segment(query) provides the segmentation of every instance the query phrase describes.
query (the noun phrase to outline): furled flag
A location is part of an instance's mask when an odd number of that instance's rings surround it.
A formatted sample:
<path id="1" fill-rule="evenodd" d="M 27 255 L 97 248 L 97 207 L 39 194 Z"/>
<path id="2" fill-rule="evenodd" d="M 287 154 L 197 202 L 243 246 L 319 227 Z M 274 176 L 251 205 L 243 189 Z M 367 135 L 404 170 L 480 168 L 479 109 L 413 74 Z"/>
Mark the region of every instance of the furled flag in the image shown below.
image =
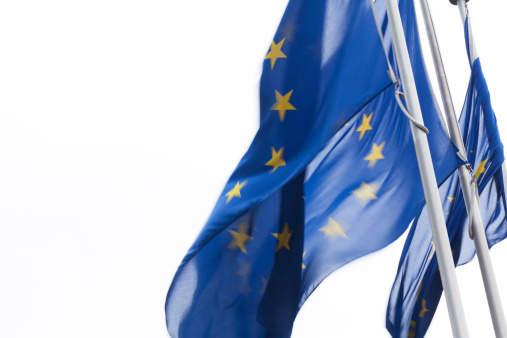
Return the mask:
<path id="1" fill-rule="evenodd" d="M 494 112 L 491 106 L 490 97 L 479 59 L 475 59 L 469 54 L 469 59 L 473 61 L 470 81 L 460 120 L 460 124 L 468 159 L 474 170 L 474 176 L 478 183 L 480 209 L 486 232 L 487 242 L 490 247 L 507 237 L 506 204 L 502 167 L 504 161 L 503 146 L 500 139 Z M 428 329 L 437 307 L 443 290 L 427 212 L 425 207 L 415 221 L 406 240 L 395 281 L 391 293 L 387 311 L 386 326 L 393 337 L 423 337 Z M 469 222 L 457 171 L 439 188 L 444 211 L 455 264 L 462 265 L 470 261 L 475 256 L 475 246 L 468 233 Z"/>
<path id="2" fill-rule="evenodd" d="M 423 204 L 423 193 L 409 123 L 397 105 L 394 96 L 395 86 L 386 73 L 387 65 L 369 0 L 291 0 L 265 59 L 260 89 L 261 125 L 249 149 L 228 181 L 208 221 L 176 272 L 166 299 L 166 316 L 168 331 L 172 337 L 289 337 L 297 313 L 306 299 L 326 276 L 350 261 L 388 245 L 402 234 Z M 438 116 L 423 65 L 412 1 L 401 0 L 400 7 L 426 127 L 430 130 L 429 141 L 438 181 L 442 182 L 461 162 Z M 393 59 L 384 2 L 377 0 L 377 8 L 388 54 Z"/>

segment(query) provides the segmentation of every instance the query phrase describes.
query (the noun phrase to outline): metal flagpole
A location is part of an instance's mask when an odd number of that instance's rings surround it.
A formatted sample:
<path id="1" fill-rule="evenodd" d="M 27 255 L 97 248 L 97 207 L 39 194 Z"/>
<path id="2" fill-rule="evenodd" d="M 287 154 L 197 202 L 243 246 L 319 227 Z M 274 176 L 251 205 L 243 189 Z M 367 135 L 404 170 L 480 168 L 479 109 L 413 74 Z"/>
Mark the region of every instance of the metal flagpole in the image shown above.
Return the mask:
<path id="1" fill-rule="evenodd" d="M 507 337 L 507 327 L 499 293 L 494 273 L 480 210 L 476 194 L 471 190 L 476 188 L 470 184 L 471 180 L 470 173 L 466 166 L 464 165 L 458 169 L 461 187 L 464 195 L 465 203 L 468 213 L 472 219 L 472 231 L 484 285 L 495 332 L 497 337 Z M 433 23 L 429 6 L 427 0 L 420 0 L 421 7 L 425 23 L 427 34 L 431 49 L 435 69 L 451 138 L 460 151 L 466 156 L 466 153 L 454 108 L 447 80 Z M 471 55 L 472 63 L 475 58 L 476 52 L 472 51 Z M 464 0 L 460 0 L 460 2 L 464 5 Z M 470 46 L 474 46 L 473 41 Z"/>
<path id="2" fill-rule="evenodd" d="M 411 127 L 420 173 L 434 240 L 441 277 L 449 313 L 451 325 L 454 337 L 469 337 L 458 285 L 449 241 L 435 175 L 426 134 L 411 123 Z M 399 68 L 400 75 L 406 97 L 409 112 L 417 121 L 422 121 L 422 115 L 405 38 L 397 1 L 393 0 L 386 0 L 388 19 Z"/>

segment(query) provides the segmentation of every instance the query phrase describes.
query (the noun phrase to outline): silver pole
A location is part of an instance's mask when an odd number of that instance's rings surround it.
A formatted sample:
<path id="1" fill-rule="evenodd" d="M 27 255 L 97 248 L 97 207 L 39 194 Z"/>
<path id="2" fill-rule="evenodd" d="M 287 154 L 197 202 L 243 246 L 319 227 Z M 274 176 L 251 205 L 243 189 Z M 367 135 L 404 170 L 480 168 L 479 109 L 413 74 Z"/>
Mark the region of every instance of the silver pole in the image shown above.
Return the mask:
<path id="1" fill-rule="evenodd" d="M 448 307 L 451 325 L 454 337 L 469 337 L 453 260 L 437 185 L 426 134 L 411 123 L 411 128 L 425 197 L 441 276 L 444 291 Z M 408 109 L 416 120 L 423 121 L 411 65 L 397 1 L 393 0 L 386 0 L 387 11 L 394 47 L 397 57 L 400 75 L 407 101 Z"/>
<path id="2" fill-rule="evenodd" d="M 476 249 L 484 286 L 496 337 L 507 337 L 507 326 L 499 292 L 495 276 L 487 242 L 483 222 L 480 216 L 480 209 L 477 199 L 473 198 L 472 187 L 467 183 L 470 178 L 465 167 L 463 166 L 459 168 L 459 175 L 462 189 L 464 194 L 466 207 L 470 215 L 470 209 L 473 208 L 472 225 L 473 237 Z M 441 58 L 438 44 L 427 0 L 420 0 L 432 53 L 439 84 L 440 90 L 444 104 L 444 108 L 448 123 L 451 137 L 453 141 L 460 149 L 464 149 L 463 141 L 459 129 L 446 77 Z M 478 56 L 473 39 L 470 22 L 468 22 L 469 36 L 470 57 L 472 64 Z M 465 0 L 458 0 L 458 4 L 463 24 L 465 24 L 467 13 Z M 473 205 L 469 206 L 471 200 Z"/>

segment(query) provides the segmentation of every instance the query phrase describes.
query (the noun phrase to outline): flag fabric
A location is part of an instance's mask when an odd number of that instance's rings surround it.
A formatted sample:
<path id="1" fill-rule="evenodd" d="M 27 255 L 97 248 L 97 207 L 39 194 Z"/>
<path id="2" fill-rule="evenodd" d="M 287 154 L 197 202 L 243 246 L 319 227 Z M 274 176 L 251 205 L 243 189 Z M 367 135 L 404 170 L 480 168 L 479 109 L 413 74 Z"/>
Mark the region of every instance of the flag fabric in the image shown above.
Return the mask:
<path id="1" fill-rule="evenodd" d="M 495 114 L 491 106 L 490 97 L 479 59 L 474 59 L 469 53 L 469 59 L 473 62 L 471 76 L 465 101 L 459 122 L 463 137 L 468 159 L 474 170 L 474 176 L 478 184 L 480 210 L 486 233 L 487 241 L 490 247 L 507 237 L 506 203 L 502 170 L 502 165 L 504 161 L 503 146 L 500 140 Z M 393 337 L 423 337 L 428 329 L 437 307 L 443 290 L 427 211 L 425 207 L 414 222 L 406 241 L 401 257 L 397 275 L 392 289 L 388 305 L 386 322 L 387 328 Z M 468 233 L 469 221 L 457 171 L 439 188 L 455 265 L 462 265 L 470 261 L 475 256 L 475 246 Z"/>
<path id="2" fill-rule="evenodd" d="M 423 205 L 423 193 L 409 123 L 394 100 L 395 87 L 387 75 L 387 64 L 368 0 L 290 0 L 265 60 L 260 91 L 261 124 L 253 142 L 227 183 L 208 221 L 178 268 L 167 295 L 166 316 L 168 331 L 172 337 L 289 337 L 298 311 L 307 298 L 325 277 L 348 262 L 384 247 L 400 236 Z M 439 118 L 423 65 L 412 1 L 401 0 L 400 7 L 426 127 L 430 130 L 429 141 L 438 181 L 443 182 L 461 162 Z M 377 0 L 377 8 L 391 61 L 393 57 L 384 2 Z"/>

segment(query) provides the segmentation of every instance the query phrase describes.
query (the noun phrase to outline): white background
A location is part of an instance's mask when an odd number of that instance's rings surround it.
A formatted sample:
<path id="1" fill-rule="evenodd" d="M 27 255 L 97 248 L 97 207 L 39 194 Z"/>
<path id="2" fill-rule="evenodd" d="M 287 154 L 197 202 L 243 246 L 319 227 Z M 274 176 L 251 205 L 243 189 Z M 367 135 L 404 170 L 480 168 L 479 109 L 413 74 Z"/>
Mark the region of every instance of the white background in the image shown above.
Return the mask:
<path id="1" fill-rule="evenodd" d="M 175 271 L 207 218 L 225 182 L 249 144 L 258 126 L 258 88 L 262 63 L 288 0 L 220 1 L 30 0 L 0 2 L 0 337 L 167 337 L 164 312 L 165 296 Z M 386 306 L 405 236 L 393 245 L 342 268 L 324 282 L 303 307 L 295 323 L 293 337 L 389 337 L 384 327 Z M 502 0 L 474 1 L 470 5 L 475 37 L 504 142 L 507 124 L 505 45 L 507 4 Z M 456 108 L 460 112 L 470 74 L 458 9 L 444 0 L 430 0 Z M 471 337 L 494 337 L 476 260 L 457 270 Z M 507 243 L 499 243 L 491 252 L 503 303 L 507 305 Z M 448 337 L 452 335 L 443 298 L 427 337 Z"/>

